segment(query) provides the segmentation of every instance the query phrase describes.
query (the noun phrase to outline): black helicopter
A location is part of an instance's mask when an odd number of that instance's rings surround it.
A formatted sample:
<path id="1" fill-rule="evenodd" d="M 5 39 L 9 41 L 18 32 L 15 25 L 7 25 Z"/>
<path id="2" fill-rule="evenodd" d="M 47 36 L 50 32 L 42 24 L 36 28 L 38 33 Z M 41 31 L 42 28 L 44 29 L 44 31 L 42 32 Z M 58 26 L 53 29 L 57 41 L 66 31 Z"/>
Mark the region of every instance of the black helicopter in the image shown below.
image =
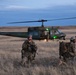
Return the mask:
<path id="1" fill-rule="evenodd" d="M 34 27 L 28 27 L 28 30 L 26 34 L 26 38 L 28 35 L 32 35 L 33 37 L 33 39 L 39 39 L 37 40 L 45 39 L 49 40 L 50 39 L 61 39 L 65 40 L 65 38 L 66 34 L 62 32 L 59 31 L 58 27 L 52 27 L 54 26 L 50 27 L 45 27 L 43 23 L 49 21 L 62 20 L 72 19 L 76 19 L 76 17 L 72 17 L 68 18 L 62 18 L 56 19 L 46 20 L 42 19 L 42 20 L 31 21 L 27 21 L 15 22 L 11 22 L 8 24 L 21 23 L 28 23 L 37 22 L 41 22 L 43 24 L 41 26 L 37 27 L 38 26 Z"/>

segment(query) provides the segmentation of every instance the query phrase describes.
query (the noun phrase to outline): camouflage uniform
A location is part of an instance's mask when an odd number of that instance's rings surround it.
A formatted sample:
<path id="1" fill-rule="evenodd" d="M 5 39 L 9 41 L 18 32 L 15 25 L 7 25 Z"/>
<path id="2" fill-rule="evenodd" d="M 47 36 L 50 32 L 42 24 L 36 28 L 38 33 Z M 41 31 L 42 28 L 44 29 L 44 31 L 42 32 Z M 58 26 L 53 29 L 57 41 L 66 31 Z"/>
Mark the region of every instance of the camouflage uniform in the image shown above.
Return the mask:
<path id="1" fill-rule="evenodd" d="M 29 42 L 29 40 L 25 40 L 24 44 L 23 42 L 21 53 L 22 53 L 22 60 L 24 57 L 28 57 L 29 53 L 33 54 L 34 55 L 33 59 L 34 59 L 36 55 L 37 47 L 34 42 L 34 41 Z"/>
<path id="2" fill-rule="evenodd" d="M 75 54 L 75 39 L 76 38 L 72 37 L 70 39 L 70 50 L 69 51 L 72 57 L 73 56 L 74 58 Z"/>
<path id="3" fill-rule="evenodd" d="M 63 60 L 64 61 L 66 61 L 66 57 L 67 59 L 69 57 L 68 52 L 68 48 L 67 50 L 66 43 L 64 42 L 60 42 L 59 51 L 59 58 Z"/>
<path id="4" fill-rule="evenodd" d="M 72 58 L 73 59 L 75 55 L 75 43 L 71 42 L 60 42 L 59 51 L 59 57 L 61 60 L 63 56 L 63 61 L 66 61 L 68 57 L 69 58 Z"/>
<path id="5" fill-rule="evenodd" d="M 46 38 L 48 42 L 49 39 L 49 32 L 47 32 L 47 37 Z"/>
<path id="6" fill-rule="evenodd" d="M 75 52 L 76 50 L 76 35 L 75 37 Z"/>

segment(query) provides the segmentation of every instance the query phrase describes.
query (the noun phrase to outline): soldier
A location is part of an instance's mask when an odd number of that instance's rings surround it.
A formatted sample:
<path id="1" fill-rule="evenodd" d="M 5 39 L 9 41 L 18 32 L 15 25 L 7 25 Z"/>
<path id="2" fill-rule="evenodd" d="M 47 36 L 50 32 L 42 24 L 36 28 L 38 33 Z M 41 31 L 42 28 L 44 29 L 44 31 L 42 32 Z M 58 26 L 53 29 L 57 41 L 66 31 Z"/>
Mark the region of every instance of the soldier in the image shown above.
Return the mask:
<path id="1" fill-rule="evenodd" d="M 59 58 L 61 62 L 61 60 L 65 62 L 66 62 L 66 58 L 68 58 L 68 50 L 66 46 L 67 43 L 63 42 L 60 42 L 59 49 Z"/>
<path id="2" fill-rule="evenodd" d="M 71 58 L 74 59 L 75 53 L 75 37 L 71 37 L 70 40 L 70 42 L 60 42 L 59 51 L 59 55 L 60 61 L 59 65 L 63 63 L 63 62 L 67 62 L 67 59 Z M 63 56 L 63 60 L 62 58 Z"/>
<path id="3" fill-rule="evenodd" d="M 75 37 L 75 52 L 76 50 L 76 35 Z"/>
<path id="4" fill-rule="evenodd" d="M 74 57 L 75 55 L 75 37 L 71 37 L 70 40 L 70 50 L 69 53 L 70 51 L 70 56 Z"/>
<path id="5" fill-rule="evenodd" d="M 47 32 L 46 39 L 48 43 L 49 37 L 49 32 Z"/>
<path id="6" fill-rule="evenodd" d="M 34 60 L 36 55 L 37 47 L 35 44 L 35 43 L 32 39 L 32 35 L 29 35 L 27 39 L 27 41 L 26 39 L 22 45 L 22 51 L 21 49 L 22 57 L 22 62 L 25 57 L 29 58 L 29 53 L 33 55 L 33 59 L 31 60 Z"/>
<path id="7" fill-rule="evenodd" d="M 75 37 L 75 43 L 76 41 L 76 35 Z"/>

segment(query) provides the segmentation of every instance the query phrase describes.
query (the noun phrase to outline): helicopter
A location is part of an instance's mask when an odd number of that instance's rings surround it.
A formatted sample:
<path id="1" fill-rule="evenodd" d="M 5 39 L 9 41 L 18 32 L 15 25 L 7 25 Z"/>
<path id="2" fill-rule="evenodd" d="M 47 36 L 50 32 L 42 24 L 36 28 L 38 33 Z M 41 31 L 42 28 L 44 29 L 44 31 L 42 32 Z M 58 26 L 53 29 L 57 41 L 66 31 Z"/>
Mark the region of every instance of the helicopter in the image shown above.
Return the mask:
<path id="1" fill-rule="evenodd" d="M 28 27 L 28 35 L 32 35 L 33 39 L 36 39 L 41 40 L 46 39 L 48 41 L 49 39 L 53 40 L 51 39 L 61 39 L 65 40 L 65 38 L 66 34 L 62 32 L 61 33 L 58 29 L 58 27 L 44 27 L 43 22 L 41 26 L 42 27 Z M 41 21 L 43 21 L 42 19 Z"/>
<path id="2" fill-rule="evenodd" d="M 32 35 L 33 40 L 34 39 L 41 40 L 46 39 L 48 41 L 50 39 L 61 39 L 65 40 L 66 34 L 62 32 L 57 28 L 59 27 L 53 27 L 55 26 L 50 27 L 46 27 L 44 26 L 44 22 L 50 21 L 61 20 L 74 19 L 76 19 L 76 17 L 70 17 L 68 18 L 61 18 L 57 19 L 45 20 L 44 19 L 32 21 L 28 21 L 14 22 L 9 22 L 9 24 L 20 23 L 28 23 L 37 22 L 41 22 L 43 24 L 40 26 L 32 27 L 28 27 L 28 30 L 26 34 L 26 37 L 28 37 L 28 35 Z"/>

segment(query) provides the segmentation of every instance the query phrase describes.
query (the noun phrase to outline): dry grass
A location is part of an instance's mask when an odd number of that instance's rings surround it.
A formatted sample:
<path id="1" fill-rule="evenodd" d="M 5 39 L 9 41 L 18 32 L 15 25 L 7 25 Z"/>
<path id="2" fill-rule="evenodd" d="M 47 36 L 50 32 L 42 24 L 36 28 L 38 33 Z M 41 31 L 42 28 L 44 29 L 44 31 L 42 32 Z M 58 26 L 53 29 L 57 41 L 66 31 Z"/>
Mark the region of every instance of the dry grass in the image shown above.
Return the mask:
<path id="1" fill-rule="evenodd" d="M 23 38 L 13 37 L 0 35 L 0 75 L 11 75 L 9 74 L 14 75 L 76 75 L 76 57 L 73 64 L 69 63 L 68 62 L 68 66 L 63 65 L 59 66 L 58 67 L 59 62 L 59 58 L 57 57 L 59 57 L 58 53 L 59 47 L 59 41 L 55 40 L 56 41 L 51 41 L 47 42 L 34 40 L 38 47 L 38 55 L 36 55 L 36 59 L 32 64 L 30 67 L 31 68 L 24 67 L 20 65 L 21 57 L 21 48 L 23 41 L 24 43 L 25 38 Z M 62 31 L 66 32 L 67 36 L 67 38 L 71 38 L 69 37 L 76 35 L 75 33 L 70 34 L 67 32 L 72 32 L 70 31 L 75 32 L 76 32 L 76 30 L 74 30 L 72 31 L 71 29 L 69 30 L 64 30 Z M 69 41 L 69 39 L 65 40 L 68 41 Z"/>

